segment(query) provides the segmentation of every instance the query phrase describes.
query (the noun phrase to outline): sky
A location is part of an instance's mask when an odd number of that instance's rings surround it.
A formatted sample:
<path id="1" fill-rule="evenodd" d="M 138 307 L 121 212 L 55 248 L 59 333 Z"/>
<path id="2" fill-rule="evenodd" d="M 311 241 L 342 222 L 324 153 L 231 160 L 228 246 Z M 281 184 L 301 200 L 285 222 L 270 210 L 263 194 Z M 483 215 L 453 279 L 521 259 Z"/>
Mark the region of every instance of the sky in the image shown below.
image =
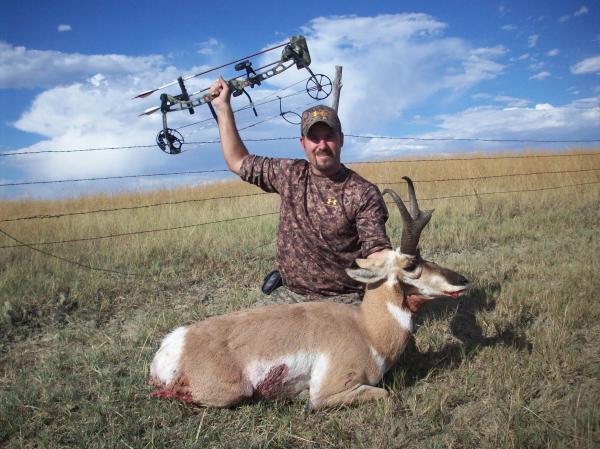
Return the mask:
<path id="1" fill-rule="evenodd" d="M 307 0 L 282 7 L 282 2 L 263 1 L 250 4 L 234 0 L 213 3 L 183 0 L 172 4 L 156 1 L 4 0 L 0 20 L 0 195 L 0 199 L 69 198 L 92 193 L 138 191 L 229 179 L 218 143 L 197 143 L 218 141 L 218 131 L 207 106 L 197 107 L 194 116 L 182 111 L 167 113 L 169 127 L 178 129 L 185 141 L 181 155 L 164 154 L 154 143 L 162 124 L 161 113 L 139 117 L 140 112 L 159 104 L 160 91 L 143 99 L 131 99 L 140 92 L 174 81 L 179 76 L 193 75 L 288 41 L 291 36 L 304 35 L 312 58 L 311 70 L 334 79 L 335 65 L 343 68 L 339 113 L 346 137 L 341 161 L 345 163 L 441 154 L 599 147 L 599 142 L 532 142 L 600 140 L 600 2 L 538 0 L 524 1 L 362 1 L 326 2 Z M 232 99 L 237 122 L 250 152 L 273 157 L 302 157 L 298 126 L 283 119 L 280 111 L 300 112 L 316 102 L 304 91 L 308 72 L 292 67 L 249 91 L 259 116 L 255 118 L 244 95 Z M 219 74 L 228 79 L 240 74 L 231 65 L 186 81 L 189 92 L 207 88 Z M 255 68 L 280 59 L 281 48 L 250 59 Z M 68 180 L 110 177 L 122 178 L 72 182 Z M 284 116 L 293 123 L 298 120 L 291 112 Z M 177 95 L 177 85 L 163 91 Z"/>

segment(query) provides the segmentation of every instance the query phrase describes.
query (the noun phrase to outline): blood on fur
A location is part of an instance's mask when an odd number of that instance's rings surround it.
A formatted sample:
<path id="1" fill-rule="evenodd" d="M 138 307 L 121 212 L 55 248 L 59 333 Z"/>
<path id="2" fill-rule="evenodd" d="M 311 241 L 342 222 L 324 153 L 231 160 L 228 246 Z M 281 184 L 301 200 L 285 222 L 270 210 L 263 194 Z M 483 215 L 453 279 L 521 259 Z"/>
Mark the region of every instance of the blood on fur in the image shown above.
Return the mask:
<path id="1" fill-rule="evenodd" d="M 282 391 L 285 379 L 286 379 L 289 373 L 289 369 L 285 363 L 271 368 L 265 377 L 256 387 L 255 394 L 259 396 L 270 398 L 275 397 Z"/>

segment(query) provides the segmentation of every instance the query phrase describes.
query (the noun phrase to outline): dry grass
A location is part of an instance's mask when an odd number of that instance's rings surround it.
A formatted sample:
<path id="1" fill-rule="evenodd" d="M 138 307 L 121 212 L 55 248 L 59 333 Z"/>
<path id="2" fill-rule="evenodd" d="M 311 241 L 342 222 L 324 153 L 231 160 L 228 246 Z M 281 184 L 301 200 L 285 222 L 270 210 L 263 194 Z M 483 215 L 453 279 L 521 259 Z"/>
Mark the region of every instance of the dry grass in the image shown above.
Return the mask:
<path id="1" fill-rule="evenodd" d="M 425 256 L 460 271 L 475 282 L 471 293 L 459 301 L 435 300 L 419 317 L 415 344 L 384 380 L 392 398 L 379 403 L 302 415 L 302 403 L 262 402 L 245 404 L 232 410 L 208 410 L 150 398 L 146 380 L 148 365 L 162 335 L 173 327 L 208 316 L 247 307 L 260 299 L 259 284 L 265 273 L 273 268 L 278 199 L 239 182 L 134 195 L 88 197 L 70 201 L 2 202 L 0 219 L 124 208 L 117 211 L 39 219 L 0 222 L 1 230 L 26 243 L 59 241 L 155 230 L 147 233 L 35 247 L 83 265 L 136 274 L 125 276 L 86 269 L 23 247 L 0 249 L 0 447 L 229 447 L 590 448 L 599 446 L 600 354 L 599 254 L 600 154 L 575 156 L 576 151 L 564 157 L 449 160 L 360 165 L 354 169 L 384 188 L 411 175 L 423 207 L 437 209 L 421 241 Z M 401 230 L 398 214 L 392 209 L 387 231 L 397 241 Z M 3 236 L 0 247 L 16 244 Z M 173 203 L 139 209 L 137 205 Z M 257 218 L 226 221 L 265 213 Z M 504 176 L 545 172 L 537 175 Z"/>

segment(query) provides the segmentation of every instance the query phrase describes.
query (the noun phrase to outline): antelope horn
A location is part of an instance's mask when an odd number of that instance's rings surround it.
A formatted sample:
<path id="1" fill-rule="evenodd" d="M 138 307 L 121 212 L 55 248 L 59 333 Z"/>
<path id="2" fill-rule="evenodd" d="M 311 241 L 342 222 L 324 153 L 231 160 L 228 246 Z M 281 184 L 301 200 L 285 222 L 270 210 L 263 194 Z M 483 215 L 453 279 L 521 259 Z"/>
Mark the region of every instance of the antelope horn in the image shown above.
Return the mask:
<path id="1" fill-rule="evenodd" d="M 402 234 L 400 248 L 402 253 L 410 255 L 418 255 L 417 248 L 422 230 L 428 223 L 432 216 L 433 210 L 420 211 L 414 189 L 413 181 L 407 176 L 402 178 L 408 183 L 409 205 L 409 209 L 407 209 L 402 200 L 395 191 L 388 189 L 383 190 L 383 194 L 389 194 L 395 202 L 398 208 L 404 224 Z"/>

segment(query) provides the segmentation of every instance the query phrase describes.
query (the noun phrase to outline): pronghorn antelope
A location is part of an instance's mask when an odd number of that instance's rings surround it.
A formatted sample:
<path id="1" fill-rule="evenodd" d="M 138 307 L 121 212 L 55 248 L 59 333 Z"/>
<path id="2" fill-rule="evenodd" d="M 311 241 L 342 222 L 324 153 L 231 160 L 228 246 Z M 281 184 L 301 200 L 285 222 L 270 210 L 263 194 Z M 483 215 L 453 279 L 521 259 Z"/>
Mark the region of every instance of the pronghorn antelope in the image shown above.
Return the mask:
<path id="1" fill-rule="evenodd" d="M 262 397 L 266 398 L 308 396 L 308 409 L 374 400 L 387 396 L 387 390 L 374 386 L 396 362 L 403 351 L 413 329 L 413 315 L 425 301 L 442 296 L 458 297 L 468 289 L 468 280 L 462 275 L 421 258 L 417 247 L 421 231 L 429 221 L 433 211 L 419 211 L 412 181 L 406 177 L 410 201 L 408 210 L 395 192 L 386 189 L 383 194 L 390 193 L 399 208 L 404 224 L 400 248 L 387 251 L 376 258 L 355 260 L 359 268 L 346 270 L 349 276 L 367 285 L 362 303 L 358 306 L 327 302 L 316 302 L 268 306 L 210 318 L 175 330 L 165 337 L 150 366 L 151 382 L 158 389 L 152 396 L 168 397 L 205 406 L 230 407 L 247 398 Z"/>

